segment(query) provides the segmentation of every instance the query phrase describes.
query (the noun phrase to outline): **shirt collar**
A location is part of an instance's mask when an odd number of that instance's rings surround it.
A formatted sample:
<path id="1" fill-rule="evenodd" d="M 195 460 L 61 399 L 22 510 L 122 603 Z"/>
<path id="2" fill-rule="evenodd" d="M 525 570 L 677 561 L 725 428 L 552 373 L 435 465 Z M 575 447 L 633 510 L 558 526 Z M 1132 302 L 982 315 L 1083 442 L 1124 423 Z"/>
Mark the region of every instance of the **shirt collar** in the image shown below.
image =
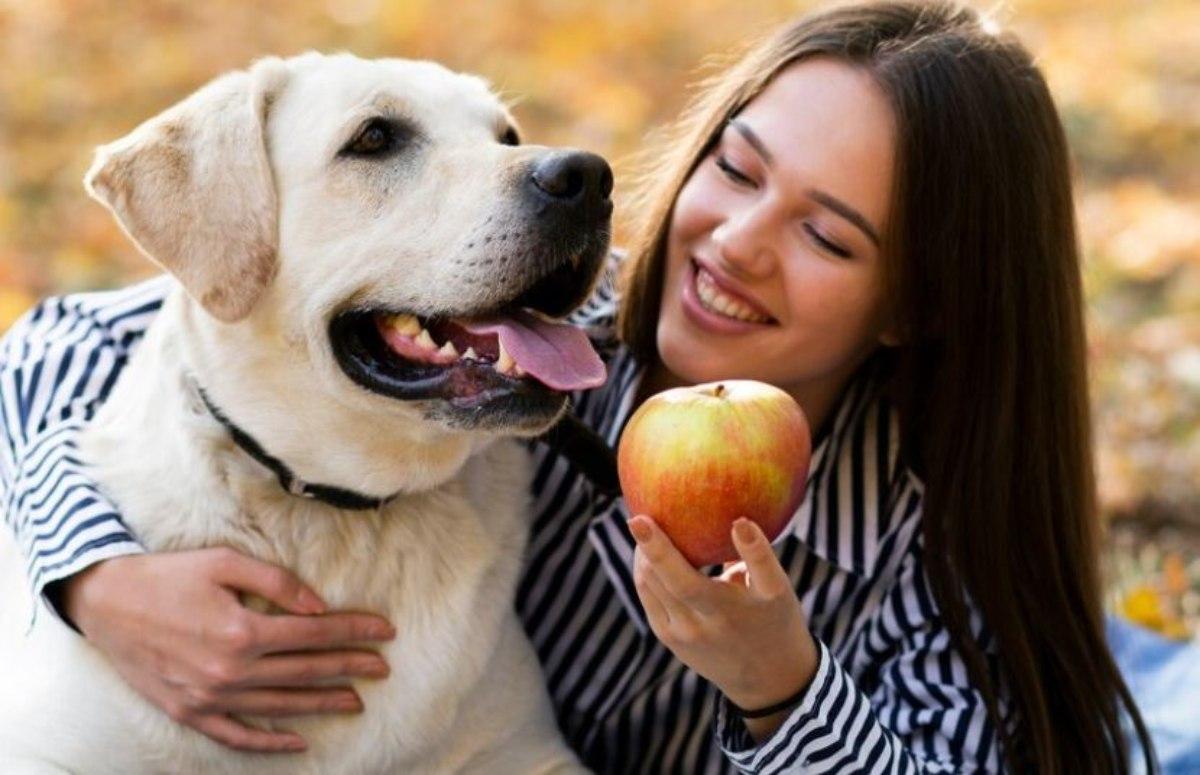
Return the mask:
<path id="1" fill-rule="evenodd" d="M 814 448 L 804 499 L 776 543 L 791 538 L 800 541 L 813 553 L 844 570 L 863 576 L 870 574 L 878 559 L 883 541 L 891 526 L 890 502 L 899 471 L 899 418 L 883 391 L 877 362 L 870 361 L 857 373 L 832 410 L 830 422 Z"/>

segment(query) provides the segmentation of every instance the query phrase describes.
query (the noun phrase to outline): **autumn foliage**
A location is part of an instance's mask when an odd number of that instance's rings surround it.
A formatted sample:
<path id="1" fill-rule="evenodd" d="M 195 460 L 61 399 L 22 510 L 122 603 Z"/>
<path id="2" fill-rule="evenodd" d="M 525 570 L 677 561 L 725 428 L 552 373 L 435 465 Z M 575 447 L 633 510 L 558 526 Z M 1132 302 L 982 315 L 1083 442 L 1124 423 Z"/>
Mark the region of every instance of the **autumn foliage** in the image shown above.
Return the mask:
<path id="1" fill-rule="evenodd" d="M 0 4 L 0 332 L 42 295 L 123 284 L 155 270 L 133 250 L 102 208 L 87 200 L 79 184 L 94 145 L 116 138 L 212 77 L 266 54 L 346 50 L 362 55 L 431 58 L 487 76 L 513 104 L 527 137 L 537 142 L 582 146 L 616 162 L 618 219 L 635 152 L 652 129 L 675 116 L 705 62 L 714 67 L 742 41 L 812 5 L 778 0 L 611 0 L 392 0 L 331 0 L 312 2 L 9 0 Z M 1020 33 L 1045 70 L 1064 116 L 1077 164 L 1079 217 L 1085 251 L 1101 497 L 1107 512 L 1200 525 L 1200 33 L 1200 4 L 1190 0 L 1019 0 L 996 12 L 997 22 Z M 1200 562 L 1191 551 L 1163 547 L 1161 569 L 1200 614 Z"/>

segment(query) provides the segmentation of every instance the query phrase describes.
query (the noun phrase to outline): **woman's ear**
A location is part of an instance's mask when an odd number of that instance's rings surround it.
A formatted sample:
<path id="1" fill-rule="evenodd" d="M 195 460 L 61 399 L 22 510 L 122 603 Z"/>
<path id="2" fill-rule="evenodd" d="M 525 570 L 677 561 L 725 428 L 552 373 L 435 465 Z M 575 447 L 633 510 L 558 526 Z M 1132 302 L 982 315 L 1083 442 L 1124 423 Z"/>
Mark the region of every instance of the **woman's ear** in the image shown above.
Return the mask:
<path id="1" fill-rule="evenodd" d="M 222 76 L 157 116 L 143 123 L 127 136 L 97 149 L 95 161 L 83 180 L 89 193 L 111 210 L 126 233 L 147 256 L 177 277 L 189 294 L 213 316 L 228 323 L 246 317 L 277 272 L 277 198 L 266 146 L 265 127 L 268 108 L 286 83 L 288 68 L 282 60 L 272 58 L 259 61 L 251 69 Z"/>

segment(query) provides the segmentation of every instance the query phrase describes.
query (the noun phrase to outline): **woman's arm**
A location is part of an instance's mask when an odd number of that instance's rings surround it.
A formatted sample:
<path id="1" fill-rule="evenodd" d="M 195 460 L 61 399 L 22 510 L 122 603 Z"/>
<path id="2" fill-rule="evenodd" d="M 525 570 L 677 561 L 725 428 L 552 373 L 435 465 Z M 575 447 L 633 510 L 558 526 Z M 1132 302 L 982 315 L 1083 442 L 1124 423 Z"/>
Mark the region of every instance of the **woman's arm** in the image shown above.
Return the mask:
<path id="1" fill-rule="evenodd" d="M 351 687 L 328 683 L 353 677 L 382 678 L 388 674 L 387 664 L 378 653 L 350 645 L 391 639 L 395 632 L 386 620 L 366 613 L 328 613 L 321 599 L 290 571 L 222 547 L 121 557 L 101 561 L 64 582 L 64 607 L 88 640 L 108 658 L 126 683 L 173 719 L 233 749 L 264 752 L 304 751 L 305 741 L 293 732 L 259 730 L 229 716 L 233 713 L 277 717 L 362 711 L 361 700 Z M 242 606 L 240 593 L 259 595 L 287 613 L 263 614 Z"/>
<path id="2" fill-rule="evenodd" d="M 168 286 L 162 277 L 117 292 L 84 294 L 47 299 L 20 319 L 0 344 L 0 424 L 4 430 L 0 448 L 0 497 L 5 519 L 27 561 L 28 581 L 35 596 L 48 592 L 47 603 L 58 613 L 55 583 L 105 559 L 144 551 L 121 520 L 118 510 L 83 473 L 76 446 L 77 434 L 111 392 L 116 379 L 161 305 Z"/>
<path id="3" fill-rule="evenodd" d="M 327 613 L 317 595 L 287 570 L 221 548 L 147 555 L 122 521 L 118 510 L 87 475 L 77 454 L 76 437 L 111 391 L 116 379 L 161 306 L 170 282 L 164 277 L 119 291 L 48 299 L 21 319 L 0 344 L 0 508 L 23 553 L 33 595 L 44 594 L 50 607 L 76 626 L 133 688 L 173 718 L 231 747 L 261 751 L 300 750 L 305 742 L 293 733 L 255 730 L 229 717 L 230 712 L 277 716 L 358 710 L 362 704 L 353 689 L 326 685 L 329 679 L 385 676 L 388 666 L 376 652 L 350 648 L 346 644 L 389 639 L 394 634 L 386 619 L 365 614 Z M 239 592 L 257 593 L 291 615 L 263 615 L 240 605 Z"/>
<path id="4" fill-rule="evenodd" d="M 954 773 L 1000 770 L 999 742 L 981 694 L 972 686 L 939 618 L 919 560 L 919 545 L 911 548 L 867 635 L 872 651 L 878 655 L 878 687 L 865 694 L 827 648 L 809 634 L 797 596 L 765 537 L 751 522 L 742 519 L 732 534 L 745 568 L 735 565 L 716 580 L 694 570 L 647 517 L 635 517 L 629 525 L 638 543 L 635 559 L 635 582 L 652 630 L 674 654 L 721 690 L 715 730 L 725 755 L 746 773 L 855 772 L 864 771 Z M 765 718 L 744 722 L 734 704 L 754 712 L 790 698 L 796 703 Z"/>
<path id="5" fill-rule="evenodd" d="M 907 557 L 894 587 L 886 596 L 867 636 L 879 658 L 877 686 L 865 693 L 825 645 L 818 641 L 819 654 L 817 671 L 797 706 L 776 722 L 777 726 L 768 736 L 751 734 L 726 696 L 719 699 L 716 727 L 721 747 L 731 761 L 746 773 L 851 772 L 871 771 L 941 773 L 999 772 L 1003 769 L 998 731 L 988 716 L 984 697 L 970 682 L 965 664 L 951 644 L 948 632 L 942 624 L 917 555 Z"/>

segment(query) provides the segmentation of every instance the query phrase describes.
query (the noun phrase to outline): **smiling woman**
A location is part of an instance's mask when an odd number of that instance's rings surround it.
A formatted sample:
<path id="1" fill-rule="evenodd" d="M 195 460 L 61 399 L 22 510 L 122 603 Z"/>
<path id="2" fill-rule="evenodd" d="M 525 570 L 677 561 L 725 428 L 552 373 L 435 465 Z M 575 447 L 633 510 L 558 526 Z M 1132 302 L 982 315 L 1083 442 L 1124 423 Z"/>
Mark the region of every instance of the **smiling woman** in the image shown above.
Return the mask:
<path id="1" fill-rule="evenodd" d="M 895 413 L 898 452 L 918 486 L 918 529 L 893 611 L 882 614 L 886 635 L 870 635 L 870 623 L 831 625 L 825 617 L 859 617 L 871 594 L 849 581 L 825 588 L 799 612 L 750 592 L 740 598 L 701 583 L 642 516 L 633 521 L 641 556 L 638 590 L 658 633 L 680 658 L 722 688 L 738 708 L 769 706 L 802 689 L 767 719 L 745 715 L 751 740 L 738 737 L 735 706 L 725 716 L 729 744 L 745 748 L 739 764 L 771 766 L 793 742 L 869 726 L 859 690 L 872 698 L 872 713 L 926 736 L 938 726 L 951 742 L 932 745 L 960 769 L 997 768 L 996 739 L 1010 768 L 1043 772 L 1124 771 L 1129 765 L 1122 719 L 1130 719 L 1152 765 L 1146 729 L 1106 647 L 1102 626 L 1080 275 L 1065 137 L 1043 78 L 1020 43 L 953 3 L 882 3 L 840 8 L 784 28 L 711 81 L 669 137 L 669 150 L 647 173 L 639 205 L 644 216 L 626 272 L 619 330 L 649 370 L 639 396 L 673 385 L 736 377 L 767 380 L 793 393 L 821 435 L 839 435 L 849 384 L 874 383 L 884 412 Z M 875 547 L 896 540 L 877 526 L 861 484 L 871 479 L 870 461 L 858 457 L 815 494 L 797 524 L 825 509 L 845 516 L 802 528 L 810 549 L 827 557 L 849 545 L 860 573 Z M 740 543 L 752 575 L 774 589 L 789 575 L 803 599 L 811 578 L 765 553 L 760 538 Z M 809 631 L 851 667 L 853 679 L 809 650 Z M 729 658 L 748 638 L 769 658 L 752 667 Z M 832 746 L 821 752 L 822 763 L 849 762 L 864 752 Z M 839 695 L 838 721 L 825 717 L 813 692 Z M 904 632 L 903 665 L 891 662 L 882 643 Z M 856 428 L 855 444 L 888 438 L 875 427 Z M 844 610 L 818 612 L 827 595 L 843 595 Z M 897 708 L 879 696 L 881 682 L 906 700 Z M 889 530 L 914 517 L 893 511 Z M 893 477 L 873 487 L 898 487 Z"/>
<path id="2" fill-rule="evenodd" d="M 665 363 L 679 364 L 675 375 L 690 382 L 709 382 L 731 373 L 747 374 L 771 383 L 787 385 L 809 413 L 822 418 L 853 371 L 879 344 L 897 341 L 885 319 L 884 258 L 878 235 L 886 229 L 893 174 L 893 113 L 882 90 L 865 70 L 850 68 L 833 58 L 813 58 L 780 73 L 751 104 L 726 123 L 675 199 L 664 261 L 665 274 L 655 347 Z"/>

